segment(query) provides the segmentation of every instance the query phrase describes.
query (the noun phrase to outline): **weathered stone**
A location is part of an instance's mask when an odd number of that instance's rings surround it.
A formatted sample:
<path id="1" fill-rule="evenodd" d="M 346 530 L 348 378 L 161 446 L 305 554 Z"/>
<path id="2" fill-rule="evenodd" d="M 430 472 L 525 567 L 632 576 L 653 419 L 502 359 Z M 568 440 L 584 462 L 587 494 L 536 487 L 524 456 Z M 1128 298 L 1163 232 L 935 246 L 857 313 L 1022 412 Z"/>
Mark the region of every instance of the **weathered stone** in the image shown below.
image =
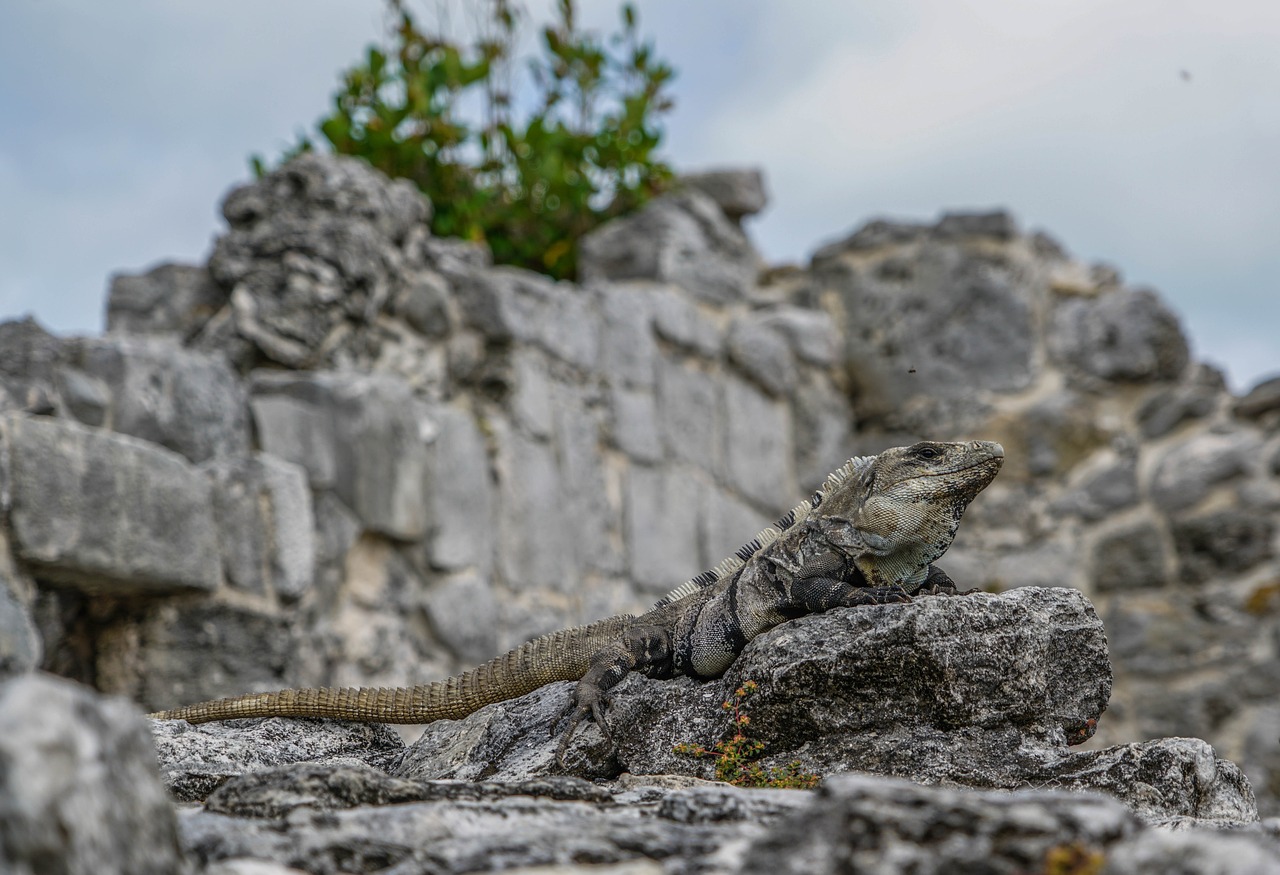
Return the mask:
<path id="1" fill-rule="evenodd" d="M 794 388 L 798 378 L 797 367 L 792 349 L 786 338 L 759 314 L 748 314 L 736 320 L 730 328 L 727 340 L 727 347 L 731 360 L 741 368 L 743 372 L 773 396 L 777 397 L 789 394 Z"/>
<path id="2" fill-rule="evenodd" d="M 487 271 L 470 273 L 459 281 L 457 297 L 468 323 L 496 342 L 516 340 L 539 345 L 546 351 L 577 367 L 594 367 L 598 354 L 600 327 L 584 291 L 568 283 L 556 283 L 543 275 L 512 267 L 497 267 Z"/>
<path id="3" fill-rule="evenodd" d="M 205 477 L 177 454 L 136 439 L 68 422 L 6 414 L 0 417 L 0 456 L 7 456 L 9 475 L 9 514 L 14 550 L 44 578 L 119 594 L 171 592 L 184 589 L 211 590 L 217 586 L 221 573 L 209 484 Z"/>
<path id="4" fill-rule="evenodd" d="M 439 425 L 439 437 L 427 448 L 427 498 L 430 523 L 425 545 L 433 569 L 454 570 L 472 566 L 485 570 L 489 568 L 495 548 L 493 487 L 485 439 L 470 411 L 451 406 L 443 406 L 432 410 L 432 417 Z"/>
<path id="5" fill-rule="evenodd" d="M 791 413 L 793 421 L 792 443 L 795 449 L 795 466 L 796 476 L 802 493 L 814 489 L 825 479 L 826 475 L 844 462 L 852 453 L 851 438 L 855 425 L 853 411 L 848 398 L 822 376 L 803 381 L 791 399 Z"/>
<path id="6" fill-rule="evenodd" d="M 578 568 L 621 573 L 625 564 L 617 534 L 621 528 L 620 500 L 610 494 L 602 452 L 605 429 L 597 395 L 593 391 L 560 382 L 553 387 L 553 407 L 559 454 L 557 460 L 560 479 L 560 505 L 566 526 L 574 533 L 572 540 L 573 556 Z"/>
<path id="7" fill-rule="evenodd" d="M 690 462 L 710 472 L 716 471 L 719 465 L 722 430 L 717 383 L 709 374 L 690 365 L 670 361 L 664 357 L 660 362 L 659 372 L 658 403 L 659 424 L 666 453 L 675 459 Z"/>
<path id="8" fill-rule="evenodd" d="M 1061 301 L 1054 311 L 1047 337 L 1048 350 L 1054 361 L 1076 373 L 1108 381 L 1141 382 L 1174 380 L 1181 375 L 1189 362 L 1189 347 L 1177 318 L 1153 291 L 1123 289 L 1091 299 L 1073 298 Z"/>
<path id="9" fill-rule="evenodd" d="M 289 664 L 296 645 L 296 633 L 291 631 L 288 618 L 215 602 L 204 601 L 195 603 L 164 603 L 150 610 L 138 626 L 136 653 L 99 653 L 99 662 L 136 663 L 138 675 L 131 690 L 125 686 L 131 678 L 100 677 L 100 683 L 128 692 L 149 708 L 160 709 L 245 692 L 277 689 L 290 685 Z M 130 646 L 122 641 L 117 646 Z"/>
<path id="10" fill-rule="evenodd" d="M 630 284 L 606 285 L 600 292 L 600 303 L 603 320 L 602 367 L 611 385 L 615 387 L 652 387 L 655 377 L 655 366 L 658 353 L 653 331 L 649 295 Z"/>
<path id="11" fill-rule="evenodd" d="M 735 552 L 758 532 L 776 519 L 777 513 L 772 518 L 747 504 L 739 498 L 716 487 L 708 487 L 703 491 L 700 515 L 702 550 L 698 569 L 711 568 Z M 692 570 L 686 577 L 693 577 Z"/>
<path id="12" fill-rule="evenodd" d="M 179 844 L 174 812 L 158 777 L 150 738 L 140 714 L 123 700 L 103 698 L 75 683 L 45 675 L 29 675 L 0 684 L 0 841 L 0 868 L 15 875 L 104 873 L 165 875 L 186 870 Z"/>
<path id="13" fill-rule="evenodd" d="M 1247 430 L 1223 434 L 1198 434 L 1171 447 L 1159 461 L 1152 476 L 1149 489 L 1152 500 L 1165 512 L 1176 512 L 1194 506 L 1216 486 L 1244 473 L 1248 468 L 1249 460 L 1259 452 L 1261 441 L 1257 435 Z"/>
<path id="14" fill-rule="evenodd" d="M 724 382 L 725 431 L 727 438 L 723 455 L 729 479 L 741 493 L 763 506 L 780 512 L 786 507 L 794 505 L 798 492 L 792 470 L 791 424 L 785 405 L 768 399 L 747 383 L 729 377 Z"/>
<path id="15" fill-rule="evenodd" d="M 1136 592 L 1126 597 L 1113 599 L 1106 615 L 1106 623 L 1113 659 L 1131 675 L 1143 676 L 1149 680 L 1177 677 L 1191 672 L 1235 667 L 1248 663 L 1251 643 L 1245 624 L 1238 622 L 1226 622 L 1206 611 L 1200 598 L 1188 592 L 1167 588 L 1158 592 Z M 1166 683 L 1153 690 L 1158 697 L 1169 698 L 1173 693 Z"/>
<path id="16" fill-rule="evenodd" d="M 747 169 L 723 169 L 683 175 L 678 179 L 681 185 L 697 189 L 711 198 L 728 218 L 739 223 L 742 218 L 761 212 L 768 203 L 762 171 L 757 168 Z"/>
<path id="17" fill-rule="evenodd" d="M 846 237 L 823 245 L 816 249 L 811 260 L 811 269 L 822 268 L 846 253 L 860 253 L 917 241 L 927 236 L 932 228 L 927 223 L 909 222 L 881 219 L 876 219 L 867 222 Z"/>
<path id="18" fill-rule="evenodd" d="M 532 436 L 544 439 L 551 437 L 553 426 L 552 417 L 551 380 L 542 356 L 532 350 L 517 350 L 513 353 L 512 364 L 514 384 L 510 400 L 510 407 L 514 421 Z"/>
<path id="19" fill-rule="evenodd" d="M 171 334 L 181 338 L 189 337 L 228 302 L 229 291 L 216 285 L 205 266 L 164 263 L 139 274 L 116 274 L 111 277 L 106 308 L 106 324 L 108 333 L 127 334 Z"/>
<path id="20" fill-rule="evenodd" d="M 696 574 L 699 561 L 698 522 L 700 508 L 698 485 L 686 472 L 679 469 L 654 469 L 632 464 L 629 471 L 624 499 L 625 505 L 624 518 L 630 577 L 644 592 L 662 594 Z"/>
<path id="21" fill-rule="evenodd" d="M 57 401 L 54 386 L 54 379 L 59 366 L 67 357 L 66 342 L 48 332 L 31 317 L 0 322 L 0 411 L 13 410 L 39 415 L 53 415 L 57 410 Z"/>
<path id="22" fill-rule="evenodd" d="M 1225 376 L 1210 365 L 1196 364 L 1191 379 L 1172 388 L 1159 391 L 1144 402 L 1137 411 L 1137 418 L 1144 437 L 1152 439 L 1165 435 L 1184 422 L 1209 416 L 1226 393 Z"/>
<path id="23" fill-rule="evenodd" d="M 1002 241 L 1010 241 L 1019 235 L 1018 227 L 1012 215 L 1002 209 L 988 212 L 963 212 L 945 213 L 934 227 L 933 232 L 934 236 L 941 239 L 961 237 L 987 237 Z"/>
<path id="24" fill-rule="evenodd" d="M 781 334 L 788 340 L 795 355 L 803 362 L 820 367 L 830 367 L 837 364 L 840 356 L 841 339 L 839 330 L 828 313 L 821 310 L 784 306 L 767 311 L 764 317 L 765 323 Z"/>
<path id="25" fill-rule="evenodd" d="M 414 540 L 426 533 L 426 446 L 438 428 L 404 382 L 391 376 L 338 374 L 295 375 L 264 371 L 253 374 L 250 403 L 259 441 L 265 451 L 306 468 L 313 488 L 332 488 L 370 529 L 396 539 Z"/>
<path id="26" fill-rule="evenodd" d="M 399 761 L 405 746 L 396 733 L 385 725 L 341 721 L 271 718 L 193 725 L 184 721 L 150 720 L 161 777 L 170 795 L 178 801 L 201 801 L 232 777 L 299 762 L 320 766 L 325 764 L 385 768 Z"/>
<path id="27" fill-rule="evenodd" d="M 235 587 L 260 594 L 270 591 L 286 601 L 296 600 L 310 588 L 314 574 L 314 526 L 310 494 L 305 469 L 267 454 L 210 463 L 206 468 L 215 485 L 213 499 L 224 570 L 228 580 Z"/>
<path id="28" fill-rule="evenodd" d="M 652 393 L 640 390 L 630 390 L 615 387 L 611 395 L 612 433 L 613 442 L 621 450 L 639 462 L 652 463 L 661 461 L 664 453 L 658 426 L 659 421 L 656 400 Z"/>
<path id="29" fill-rule="evenodd" d="M 208 459 L 241 456 L 249 451 L 249 432 L 245 390 L 223 357 L 187 350 L 169 338 L 119 337 L 81 341 L 76 357 L 79 368 L 103 381 L 110 390 L 110 411 L 104 424 L 111 430 L 139 437 L 176 451 L 197 464 Z"/>
<path id="30" fill-rule="evenodd" d="M 652 303 L 654 331 L 664 340 L 709 359 L 718 356 L 722 344 L 720 331 L 714 322 L 707 316 L 677 288 L 670 285 L 657 285 L 630 283 L 625 286 L 644 288 Z"/>
<path id="31" fill-rule="evenodd" d="M 1280 375 L 1259 382 L 1243 397 L 1235 403 L 1234 410 L 1237 416 L 1248 419 L 1258 419 L 1269 413 L 1280 409 Z"/>
<path id="32" fill-rule="evenodd" d="M 1246 510 L 1230 508 L 1196 517 L 1174 521 L 1173 533 L 1183 580 L 1192 583 L 1200 583 L 1247 570 L 1272 556 L 1271 544 L 1275 528 L 1274 520 Z"/>
<path id="33" fill-rule="evenodd" d="M 32 671 L 40 664 L 43 651 L 43 643 L 32 619 L 30 607 L 22 596 L 21 590 L 26 589 L 16 578 L 16 571 L 9 567 L 8 556 L 0 556 L 0 682 L 10 677 Z M 0 538 L 0 550 L 8 551 Z"/>
<path id="34" fill-rule="evenodd" d="M 425 609 L 435 634 L 468 667 L 478 664 L 494 656 L 498 651 L 497 625 L 499 616 L 497 598 L 489 581 L 473 572 L 461 572 L 434 583 L 425 595 Z"/>
<path id="35" fill-rule="evenodd" d="M 546 587 L 555 590 L 571 590 L 577 583 L 573 567 L 572 533 L 565 525 L 563 510 L 559 511 L 559 474 L 553 449 L 548 445 L 530 440 L 513 429 L 503 429 L 497 432 L 499 479 L 497 501 L 500 551 L 499 566 L 506 584 L 519 589 Z"/>
<path id="36" fill-rule="evenodd" d="M 1055 503 L 1055 509 L 1061 512 L 1076 515 L 1091 522 L 1103 519 L 1117 511 L 1135 504 L 1139 499 L 1136 458 L 1129 454 L 1120 455 L 1106 450 L 1072 471 L 1071 484 Z"/>
<path id="37" fill-rule="evenodd" d="M 1038 372 L 1034 357 L 1036 333 L 1025 274 L 1027 266 L 1013 259 L 992 257 L 965 249 L 960 243 L 940 243 L 902 252 L 895 248 L 856 260 L 839 257 L 822 261 L 815 255 L 815 279 L 834 289 L 841 299 L 845 316 L 846 359 L 857 388 L 856 404 L 859 416 L 877 417 L 893 412 L 914 396 L 967 397 L 977 390 L 1014 391 L 1027 387 Z"/>
<path id="38" fill-rule="evenodd" d="M 394 300 L 394 312 L 402 318 L 417 331 L 429 337 L 441 337 L 447 334 L 450 328 L 449 303 L 450 291 L 447 283 L 441 275 L 431 271 L 416 271 L 407 276 L 403 287 Z"/>
<path id="39" fill-rule="evenodd" d="M 1136 525 L 1119 530 L 1101 539 L 1094 547 L 1090 575 L 1093 585 L 1101 592 L 1163 586 L 1170 578 L 1168 557 L 1163 536 L 1151 522 L 1141 522 Z"/>
<path id="40" fill-rule="evenodd" d="M 611 221 L 582 238 L 579 243 L 579 274 L 584 285 L 615 280 L 651 280 L 674 283 L 701 300 L 721 304 L 741 299 L 754 284 L 759 267 L 758 258 L 746 237 L 724 214 L 714 200 L 699 191 L 688 189 L 654 199 L 637 214 Z"/>
<path id="41" fill-rule="evenodd" d="M 111 406 L 111 389 L 103 380 L 85 373 L 77 368 L 63 367 L 57 371 L 57 392 L 72 417 L 85 424 L 96 427 L 105 426 Z"/>

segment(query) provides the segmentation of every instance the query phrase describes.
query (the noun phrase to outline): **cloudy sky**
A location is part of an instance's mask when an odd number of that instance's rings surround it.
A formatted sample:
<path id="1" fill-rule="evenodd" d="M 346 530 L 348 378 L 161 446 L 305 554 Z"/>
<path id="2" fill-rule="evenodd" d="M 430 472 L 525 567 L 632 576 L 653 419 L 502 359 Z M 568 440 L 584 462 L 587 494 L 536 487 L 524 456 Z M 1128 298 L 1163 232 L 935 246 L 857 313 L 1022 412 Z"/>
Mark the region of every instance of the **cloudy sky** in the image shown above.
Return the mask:
<path id="1" fill-rule="evenodd" d="M 802 260 L 819 245 L 878 215 L 930 220 L 943 210 L 1007 206 L 1027 228 L 1046 229 L 1076 255 L 1113 264 L 1133 283 L 1158 288 L 1182 315 L 1200 357 L 1224 366 L 1237 390 L 1280 370 L 1280 5 L 1272 0 L 829 0 L 795 3 L 752 0 L 644 0 L 640 24 L 679 71 L 666 155 L 680 169 L 747 163 L 766 169 L 772 206 L 750 229 L 770 260 Z M 168 260 L 199 261 L 221 227 L 216 205 L 229 185 L 246 178 L 249 153 L 276 154 L 325 111 L 339 72 L 380 35 L 384 9 L 380 0 L 225 0 L 199 4 L 154 0 L 3 0 L 0 21 L 0 318 L 30 313 L 58 332 L 99 332 L 108 275 Z M 585 21 L 612 27 L 619 6 L 614 0 L 583 0 Z"/>

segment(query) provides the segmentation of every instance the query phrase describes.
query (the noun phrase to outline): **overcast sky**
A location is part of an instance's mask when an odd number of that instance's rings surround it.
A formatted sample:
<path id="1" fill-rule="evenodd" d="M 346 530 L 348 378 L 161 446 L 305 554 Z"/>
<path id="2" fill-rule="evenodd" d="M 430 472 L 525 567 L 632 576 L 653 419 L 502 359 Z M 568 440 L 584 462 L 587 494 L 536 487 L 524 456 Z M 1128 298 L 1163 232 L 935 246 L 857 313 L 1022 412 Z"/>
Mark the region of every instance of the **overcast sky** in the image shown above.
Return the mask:
<path id="1" fill-rule="evenodd" d="M 1079 257 L 1115 264 L 1130 282 L 1157 288 L 1181 314 L 1198 356 L 1224 366 L 1237 390 L 1280 370 L 1280 4 L 1275 0 L 832 0 L 808 2 L 644 0 L 640 24 L 679 71 L 665 156 L 681 169 L 748 164 L 764 167 L 773 200 L 749 230 L 770 260 L 803 260 L 819 245 L 878 215 L 930 220 L 943 210 L 1006 207 L 1027 227 L 1045 229 Z M 274 156 L 325 111 L 338 76 L 382 32 L 381 0 L 224 0 L 201 4 L 164 0 L 1 0 L 0 34 L 0 318 L 32 313 L 54 331 L 101 332 L 107 276 L 167 260 L 200 261 L 221 225 L 216 206 L 229 185 L 246 178 L 249 153 Z M 587 22 L 613 27 L 617 2 L 583 2 Z"/>

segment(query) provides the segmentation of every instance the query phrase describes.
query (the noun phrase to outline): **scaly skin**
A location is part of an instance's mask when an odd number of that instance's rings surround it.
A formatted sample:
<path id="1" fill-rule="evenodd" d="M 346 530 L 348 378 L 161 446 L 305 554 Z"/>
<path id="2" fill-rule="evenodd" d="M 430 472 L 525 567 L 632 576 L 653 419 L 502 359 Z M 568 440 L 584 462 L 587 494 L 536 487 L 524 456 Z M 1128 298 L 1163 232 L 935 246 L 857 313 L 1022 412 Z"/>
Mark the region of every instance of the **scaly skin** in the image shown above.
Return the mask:
<path id="1" fill-rule="evenodd" d="M 417 724 L 463 717 L 485 705 L 514 698 L 556 680 L 577 680 L 574 706 L 559 755 L 582 720 L 593 718 L 607 734 L 603 708 L 607 692 L 632 670 L 660 679 L 685 674 L 704 679 L 721 675 L 748 641 L 788 619 L 837 607 L 907 601 L 915 594 L 956 593 L 954 583 L 933 564 L 950 545 L 966 506 L 994 479 L 1003 461 L 1003 448 L 992 442 L 921 443 L 851 460 L 828 478 L 821 489 L 712 570 L 689 580 L 640 617 L 620 616 L 543 636 L 475 669 L 443 681 L 406 688 L 330 688 L 289 690 L 221 699 L 152 714 L 157 719 L 184 719 L 194 723 L 246 717 L 303 716 L 374 722 Z"/>

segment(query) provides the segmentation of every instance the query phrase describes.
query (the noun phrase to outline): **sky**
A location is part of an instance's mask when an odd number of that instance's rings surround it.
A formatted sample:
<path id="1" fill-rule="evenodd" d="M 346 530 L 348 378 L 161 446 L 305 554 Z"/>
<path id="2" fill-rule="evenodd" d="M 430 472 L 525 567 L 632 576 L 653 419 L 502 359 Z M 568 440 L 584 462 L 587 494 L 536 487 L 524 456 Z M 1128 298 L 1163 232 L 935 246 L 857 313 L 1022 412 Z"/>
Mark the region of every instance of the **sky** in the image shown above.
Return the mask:
<path id="1" fill-rule="evenodd" d="M 1280 5 L 1272 0 L 838 0 L 647 0 L 639 4 L 641 28 L 678 71 L 664 155 L 679 170 L 743 165 L 763 167 L 771 196 L 769 209 L 748 226 L 754 241 L 770 261 L 805 261 L 812 250 L 878 216 L 929 221 L 947 210 L 1008 208 L 1024 228 L 1046 230 L 1077 257 L 1113 264 L 1132 285 L 1156 288 L 1181 316 L 1197 357 L 1223 367 L 1237 392 L 1280 370 Z M 103 329 L 107 277 L 169 260 L 199 262 L 223 227 L 217 206 L 230 185 L 248 180 L 248 155 L 276 156 L 325 112 L 341 72 L 381 36 L 385 12 L 381 0 L 225 0 L 202 4 L 157 0 L 2 0 L 0 21 L 0 319 L 29 313 L 58 333 L 97 333 Z M 620 8 L 616 0 L 579 0 L 585 25 L 613 29 Z M 444 0 L 408 0 L 424 18 Z M 546 20 L 547 0 L 530 3 L 533 20 Z"/>

